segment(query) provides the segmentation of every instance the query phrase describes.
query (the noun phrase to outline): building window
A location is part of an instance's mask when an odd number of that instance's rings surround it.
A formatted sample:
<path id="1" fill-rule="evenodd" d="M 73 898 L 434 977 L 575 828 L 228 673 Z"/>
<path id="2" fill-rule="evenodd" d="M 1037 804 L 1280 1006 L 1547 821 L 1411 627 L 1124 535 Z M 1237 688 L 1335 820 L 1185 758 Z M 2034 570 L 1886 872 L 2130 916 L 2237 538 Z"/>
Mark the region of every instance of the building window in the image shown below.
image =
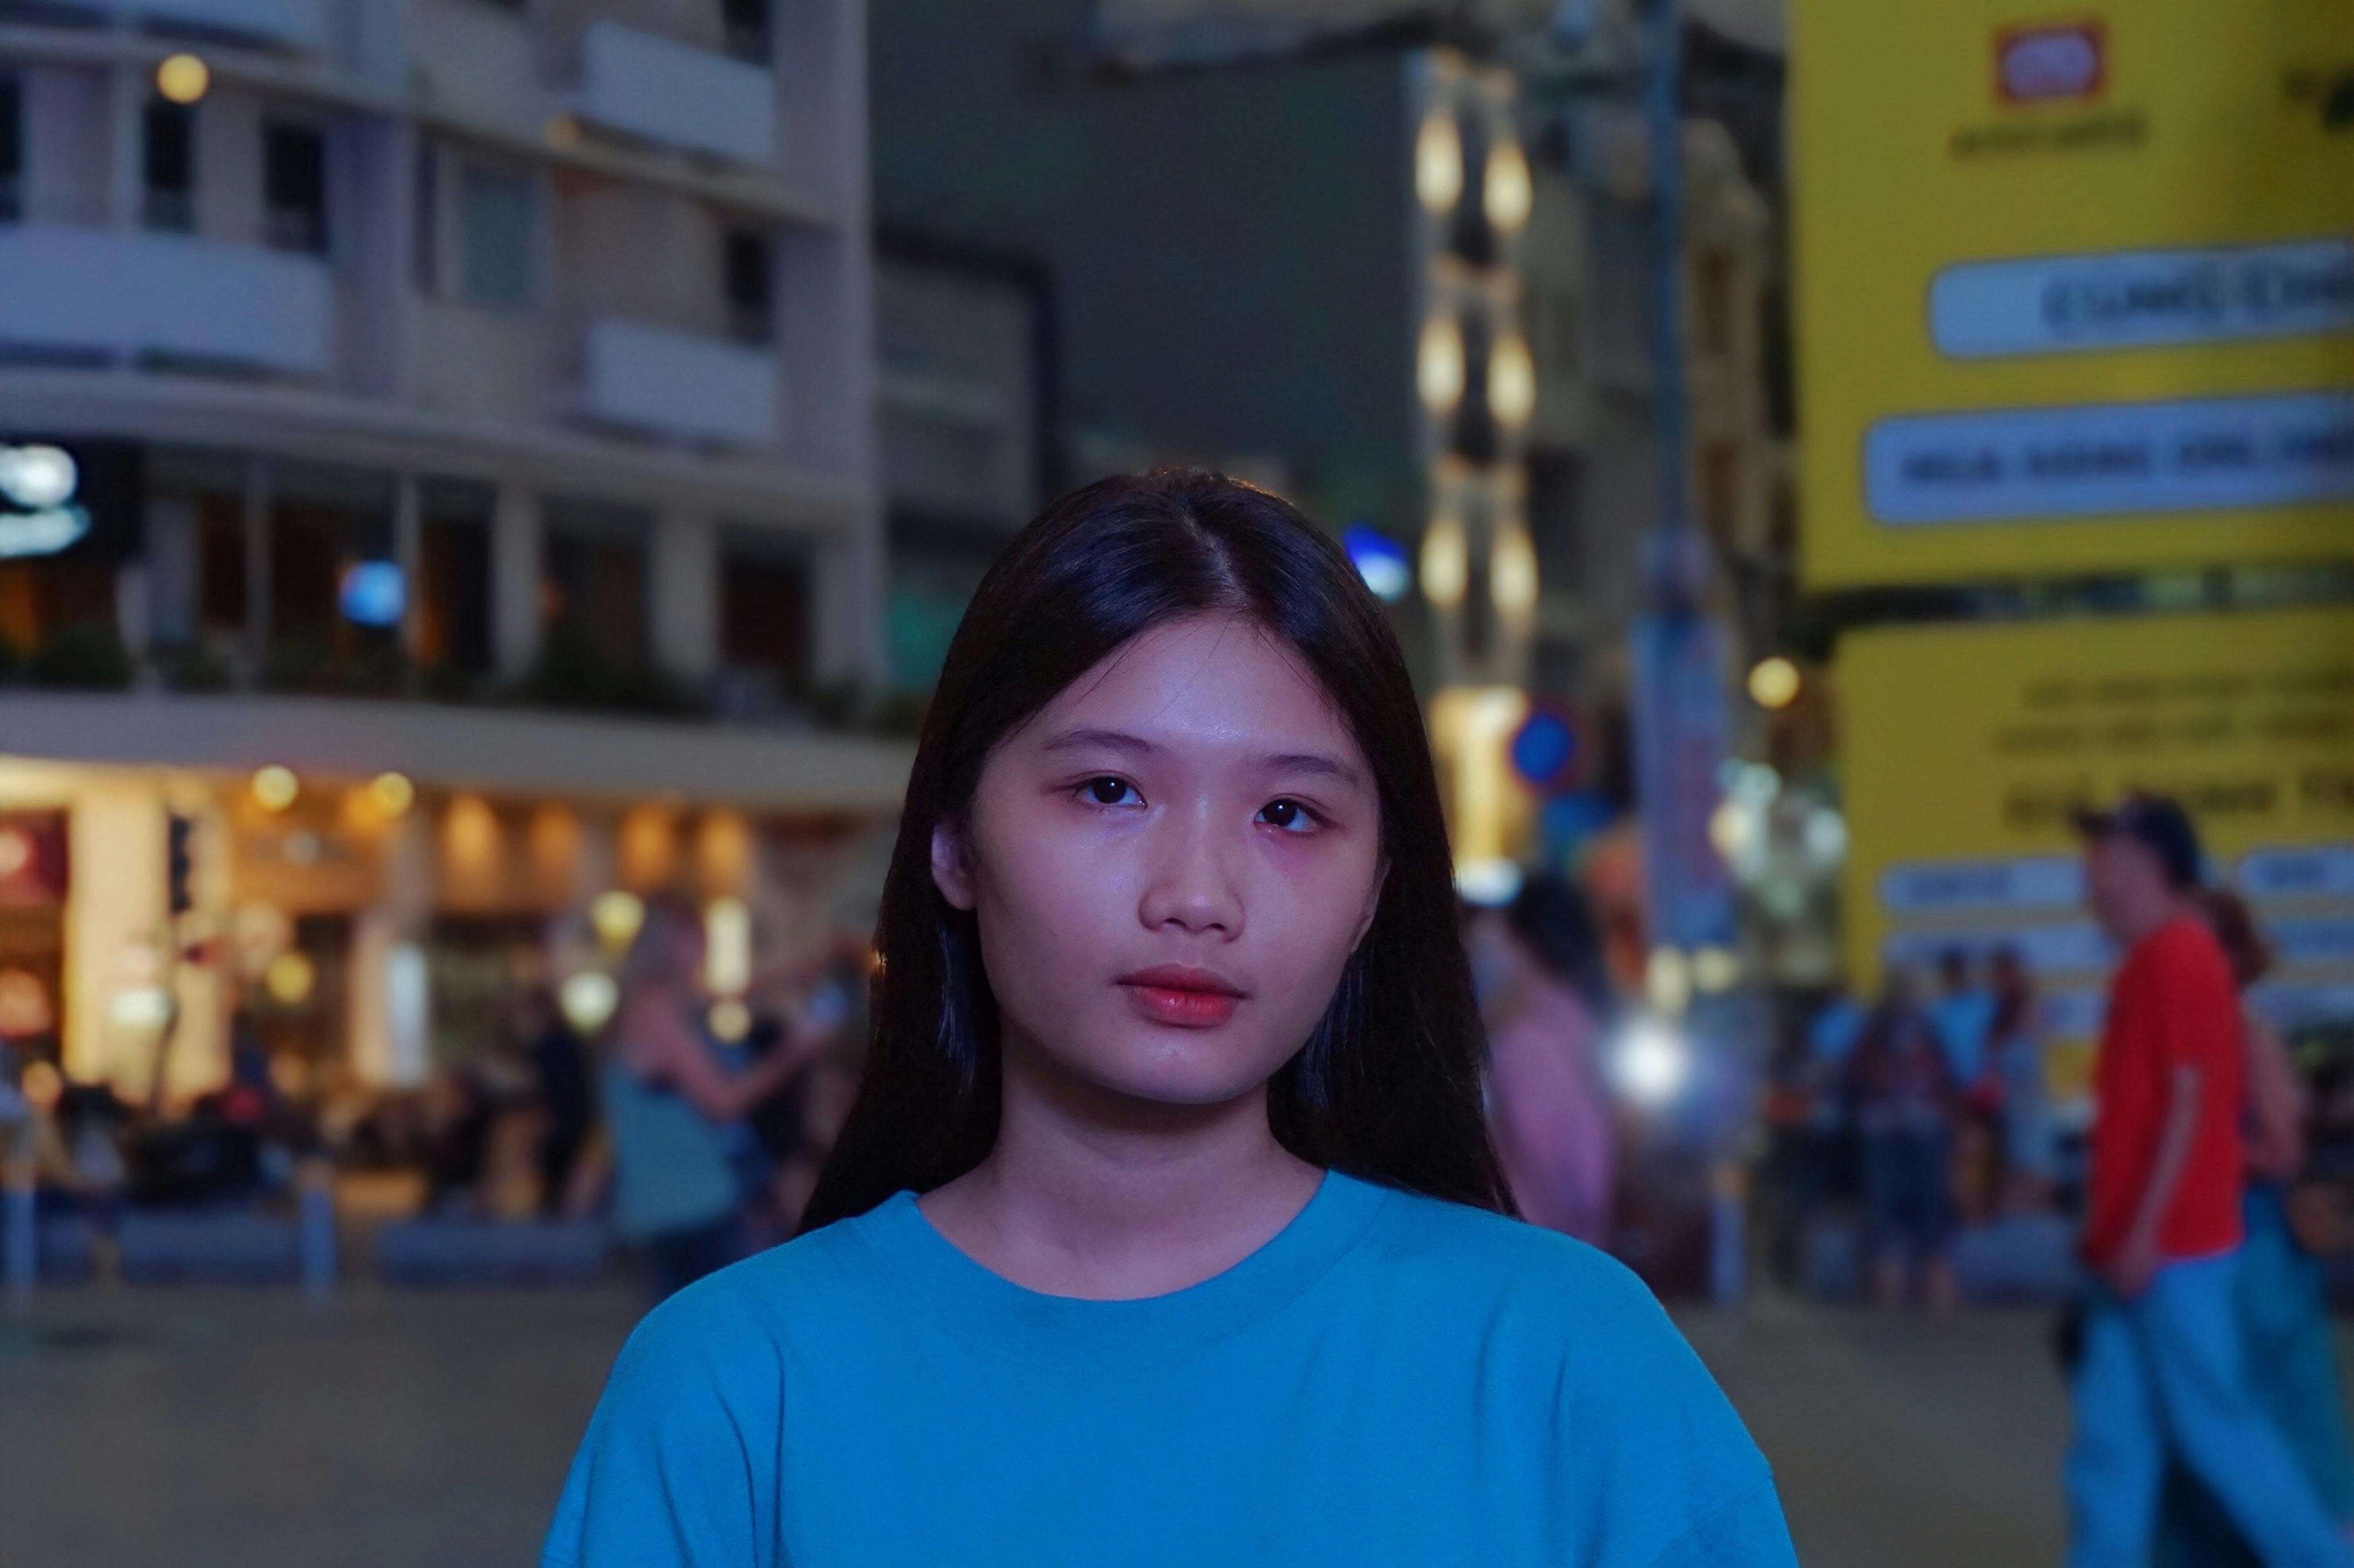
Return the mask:
<path id="1" fill-rule="evenodd" d="M 469 303 L 498 309 L 521 309 L 529 305 L 533 291 L 535 211 L 535 190 L 529 177 L 470 164 L 463 169 L 459 196 L 461 292 Z"/>
<path id="2" fill-rule="evenodd" d="M 16 77 L 0 73 L 0 222 L 17 222 L 23 216 L 23 125 L 21 84 Z"/>
<path id="3" fill-rule="evenodd" d="M 724 238 L 724 281 L 730 333 L 740 341 L 754 344 L 767 344 L 773 335 L 773 260 L 768 237 L 756 229 L 728 228 Z"/>
<path id="4" fill-rule="evenodd" d="M 362 564 L 388 562 L 394 557 L 392 480 L 382 472 L 288 463 L 276 471 L 269 526 L 270 665 L 266 677 L 275 685 L 295 689 L 367 690 L 387 688 L 398 680 L 392 662 L 398 645 L 397 629 L 359 614 L 344 598 L 348 574 Z"/>
<path id="5" fill-rule="evenodd" d="M 159 100 L 146 105 L 143 127 L 144 222 L 149 228 L 190 233 L 195 228 L 196 109 Z"/>
<path id="6" fill-rule="evenodd" d="M 1702 251 L 1695 260 L 1693 286 L 1696 309 L 1696 346 L 1702 354 L 1717 356 L 1730 355 L 1734 349 L 1735 273 L 1733 259 L 1723 250 L 1712 249 Z"/>
<path id="7" fill-rule="evenodd" d="M 551 502 L 547 508 L 542 588 L 542 611 L 551 656 L 597 659 L 618 668 L 635 669 L 647 662 L 648 551 L 649 518 L 631 510 L 587 503 Z"/>
<path id="8" fill-rule="evenodd" d="M 791 539 L 748 539 L 723 554 L 720 577 L 720 640 L 723 662 L 732 670 L 760 673 L 782 685 L 790 685 L 807 672 L 810 640 L 811 570 L 806 553 Z"/>
<path id="9" fill-rule="evenodd" d="M 1740 453 L 1733 442 L 1720 439 L 1702 441 L 1697 459 L 1700 522 L 1719 552 L 1737 553 L 1744 542 L 1741 536 L 1742 504 Z"/>
<path id="10" fill-rule="evenodd" d="M 769 0 L 723 0 L 723 18 L 726 50 L 745 59 L 765 64 L 772 58 L 769 8 Z"/>
<path id="11" fill-rule="evenodd" d="M 429 672 L 465 679 L 487 674 L 493 662 L 492 537 L 494 494 L 487 486 L 429 481 L 420 490 L 419 581 L 417 586 L 417 646 L 419 662 Z"/>
<path id="12" fill-rule="evenodd" d="M 441 229 L 440 161 L 437 150 L 429 144 L 418 147 L 414 167 L 413 245 L 412 260 L 415 285 L 419 291 L 429 296 L 440 295 L 442 286 L 440 268 Z"/>
<path id="13" fill-rule="evenodd" d="M 325 138 L 319 129 L 304 125 L 272 123 L 265 128 L 265 178 L 266 229 L 269 244 L 280 249 L 323 255 L 328 249 Z"/>

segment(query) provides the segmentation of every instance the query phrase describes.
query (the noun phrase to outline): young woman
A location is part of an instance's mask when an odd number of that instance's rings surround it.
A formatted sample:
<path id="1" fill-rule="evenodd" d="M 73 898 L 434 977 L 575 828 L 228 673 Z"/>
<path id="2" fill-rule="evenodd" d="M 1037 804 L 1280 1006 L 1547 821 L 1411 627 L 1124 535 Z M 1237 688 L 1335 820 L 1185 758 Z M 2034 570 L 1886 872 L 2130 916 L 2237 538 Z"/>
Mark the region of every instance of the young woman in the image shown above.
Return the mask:
<path id="1" fill-rule="evenodd" d="M 1212 475 L 1109 479 L 1059 502 L 1021 535 L 983 582 L 957 635 L 916 757 L 882 913 L 873 1037 L 864 1080 L 799 1239 L 705 1281 L 649 1317 L 624 1349 L 567 1484 L 543 1561 L 557 1568 L 879 1564 L 1579 1564 L 1588 1568 L 1787 1567 L 1793 1557 L 1766 1467 L 1714 1384 L 1641 1285 L 1596 1251 L 1509 1219 L 1481 1121 L 1478 1032 L 1433 771 L 1400 650 L 1340 550 L 1285 502 Z"/>

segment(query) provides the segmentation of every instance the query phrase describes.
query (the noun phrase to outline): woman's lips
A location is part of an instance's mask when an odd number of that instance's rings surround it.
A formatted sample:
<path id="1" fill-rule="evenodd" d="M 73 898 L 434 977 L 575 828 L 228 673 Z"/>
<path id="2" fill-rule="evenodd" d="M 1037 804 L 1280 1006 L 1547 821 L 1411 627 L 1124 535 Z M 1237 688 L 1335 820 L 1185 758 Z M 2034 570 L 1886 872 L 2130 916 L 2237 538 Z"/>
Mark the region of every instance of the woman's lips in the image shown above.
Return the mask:
<path id="1" fill-rule="evenodd" d="M 1125 976 L 1119 982 L 1134 1010 L 1146 1020 L 1182 1028 L 1210 1028 L 1230 1020 L 1242 996 L 1240 990 L 1213 972 L 1162 965 Z"/>

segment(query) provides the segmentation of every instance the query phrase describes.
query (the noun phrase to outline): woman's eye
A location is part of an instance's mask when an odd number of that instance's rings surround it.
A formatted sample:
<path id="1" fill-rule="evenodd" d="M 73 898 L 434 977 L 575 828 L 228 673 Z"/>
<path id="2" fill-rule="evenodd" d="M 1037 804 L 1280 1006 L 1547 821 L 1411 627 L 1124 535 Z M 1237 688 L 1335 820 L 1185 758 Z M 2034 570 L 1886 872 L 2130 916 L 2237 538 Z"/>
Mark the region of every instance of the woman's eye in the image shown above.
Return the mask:
<path id="1" fill-rule="evenodd" d="M 1117 777 L 1106 776 L 1088 780 L 1082 788 L 1087 799 L 1092 803 L 1108 807 L 1136 803 L 1134 788 L 1127 781 Z"/>
<path id="2" fill-rule="evenodd" d="M 1259 820 L 1276 828 L 1294 832 L 1304 832 L 1315 826 L 1315 820 L 1311 812 L 1300 802 L 1287 799 L 1279 799 L 1264 807 L 1258 814 Z"/>

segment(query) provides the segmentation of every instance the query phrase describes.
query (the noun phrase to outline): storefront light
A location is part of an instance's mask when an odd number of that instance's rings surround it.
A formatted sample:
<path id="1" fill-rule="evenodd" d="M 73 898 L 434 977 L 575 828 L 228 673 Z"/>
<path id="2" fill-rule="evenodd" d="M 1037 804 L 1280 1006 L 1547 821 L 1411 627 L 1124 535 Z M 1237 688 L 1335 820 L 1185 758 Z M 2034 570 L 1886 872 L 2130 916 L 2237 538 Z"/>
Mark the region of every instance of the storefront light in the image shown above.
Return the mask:
<path id="1" fill-rule="evenodd" d="M 171 998 L 167 991 L 158 986 L 140 986 L 118 991 L 109 1001 L 108 1014 L 109 1022 L 119 1029 L 131 1033 L 148 1033 L 161 1032 L 168 1022 L 171 1013 Z"/>
<path id="2" fill-rule="evenodd" d="M 1435 416 L 1451 411 L 1463 397 L 1467 376 L 1464 340 L 1459 326 L 1451 317 L 1441 313 L 1431 318 L 1421 332 L 1416 353 L 1416 389 L 1422 403 Z"/>
<path id="3" fill-rule="evenodd" d="M 728 997 L 715 1002 L 706 1013 L 707 1025 L 714 1038 L 724 1044 L 734 1044 L 742 1041 L 749 1034 L 753 1020 L 750 1009 L 740 998 Z"/>
<path id="4" fill-rule="evenodd" d="M 251 798 L 265 810 L 273 812 L 282 812 L 293 805 L 300 794 L 300 780 L 292 769 L 281 765 L 268 765 L 257 770 L 250 782 Z"/>
<path id="5" fill-rule="evenodd" d="M 1460 603 L 1468 584 L 1468 546 L 1462 524 L 1456 517 L 1443 514 L 1433 519 L 1426 529 L 1420 552 L 1420 577 L 1425 595 L 1435 607 L 1449 610 Z"/>
<path id="6" fill-rule="evenodd" d="M 625 890 L 616 889 L 599 895 L 589 905 L 589 920 L 599 941 L 608 951 L 617 953 L 628 948 L 642 926 L 645 916 L 644 904 L 639 896 Z"/>
<path id="7" fill-rule="evenodd" d="M 1491 546 L 1490 567 L 1490 591 L 1499 613 L 1514 630 L 1525 630 L 1535 611 L 1539 589 L 1538 568 L 1532 543 L 1525 529 L 1514 524 L 1499 532 Z"/>
<path id="8" fill-rule="evenodd" d="M 752 924 L 748 907 L 741 898 L 727 896 L 710 900 L 705 914 L 705 987 L 714 996 L 724 998 L 738 996 L 749 986 L 752 977 Z"/>
<path id="9" fill-rule="evenodd" d="M 1689 1006 L 1694 981 L 1689 959 L 1678 948 L 1663 946 L 1652 950 L 1646 964 L 1645 989 L 1649 1004 L 1659 1013 L 1671 1017 L 1682 1014 Z"/>
<path id="10" fill-rule="evenodd" d="M 1516 334 L 1500 337 L 1490 354 L 1488 372 L 1488 397 L 1490 410 L 1500 423 L 1510 429 L 1526 424 L 1534 412 L 1537 387 L 1533 360 L 1526 341 Z"/>
<path id="11" fill-rule="evenodd" d="M 578 971 L 567 979 L 558 991 L 559 1006 L 567 1022 L 582 1034 L 592 1034 L 602 1029 L 611 1018 L 619 1002 L 619 989 L 612 977 L 597 969 Z"/>
<path id="12" fill-rule="evenodd" d="M 398 817 L 406 813 L 414 802 L 416 794 L 415 786 L 407 777 L 398 772 L 388 771 L 376 775 L 367 787 L 372 799 L 387 817 Z"/>
<path id="13" fill-rule="evenodd" d="M 1622 1033 L 1610 1055 L 1610 1075 L 1624 1095 L 1639 1106 L 1654 1109 L 1666 1106 L 1683 1089 L 1691 1075 L 1691 1055 L 1689 1043 L 1679 1030 L 1659 1018 L 1638 1017 Z"/>
<path id="14" fill-rule="evenodd" d="M 281 954 L 270 961 L 263 975 L 264 989 L 272 1000 L 284 1006 L 298 1006 L 308 1001 L 316 988 L 316 969 L 311 959 L 302 952 L 291 950 Z"/>
<path id="15" fill-rule="evenodd" d="M 1694 988 L 1702 994 L 1719 994 L 1731 990 L 1739 981 L 1742 967 L 1738 955 L 1730 948 L 1719 947 L 1705 947 L 1695 951 L 1691 959 L 1691 976 Z"/>
<path id="16" fill-rule="evenodd" d="M 1460 198 L 1464 184 L 1464 159 L 1460 133 L 1452 112 L 1441 107 L 1426 115 L 1416 137 L 1415 151 L 1415 184 L 1416 196 L 1426 210 L 1435 216 L 1445 215 Z"/>
<path id="17" fill-rule="evenodd" d="M 1748 673 L 1747 688 L 1752 698 L 1759 706 L 1771 711 L 1778 711 L 1790 705 L 1798 695 L 1802 685 L 1801 673 L 1796 663 L 1788 658 L 1776 655 L 1761 661 Z"/>
<path id="18" fill-rule="evenodd" d="M 1530 168 L 1520 146 L 1514 142 L 1501 139 L 1491 147 L 1487 161 L 1483 182 L 1482 202 L 1485 217 L 1495 228 L 1505 233 L 1516 232 L 1526 223 L 1532 210 L 1533 195 Z"/>
<path id="19" fill-rule="evenodd" d="M 184 106 L 196 104 L 207 96 L 210 84 L 210 69 L 202 58 L 191 53 L 175 53 L 161 61 L 154 75 L 157 93 L 170 102 Z"/>

